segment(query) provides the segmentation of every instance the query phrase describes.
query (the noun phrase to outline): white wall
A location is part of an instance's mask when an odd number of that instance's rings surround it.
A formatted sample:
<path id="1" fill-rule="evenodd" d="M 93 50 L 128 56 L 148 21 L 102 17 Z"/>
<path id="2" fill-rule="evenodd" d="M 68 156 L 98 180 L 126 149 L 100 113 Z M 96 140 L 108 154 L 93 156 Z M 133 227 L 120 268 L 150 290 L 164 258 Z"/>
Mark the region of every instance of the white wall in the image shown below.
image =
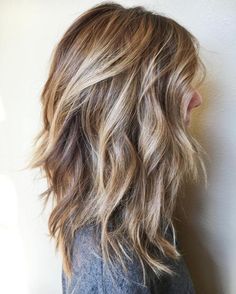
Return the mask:
<path id="1" fill-rule="evenodd" d="M 47 237 L 47 212 L 41 215 L 42 203 L 37 196 L 45 187 L 45 183 L 39 180 L 39 172 L 22 170 L 29 154 L 33 137 L 39 128 L 39 93 L 46 78 L 51 50 L 64 31 L 80 13 L 100 1 L 44 0 L 19 1 L 0 0 L 0 132 L 1 136 L 0 157 L 0 293 L 39 294 L 61 293 L 61 267 L 60 258 L 56 255 L 53 242 Z M 202 47 L 202 55 L 208 69 L 208 78 L 202 90 L 204 101 L 202 107 L 194 113 L 192 129 L 207 151 L 210 159 L 207 165 L 209 180 L 208 188 L 204 189 L 201 183 L 194 187 L 188 187 L 185 212 L 180 230 L 180 236 L 191 273 L 198 293 L 204 294 L 221 293 L 232 294 L 236 293 L 235 270 L 236 252 L 235 212 L 236 206 L 235 188 L 236 176 L 236 133 L 235 126 L 236 108 L 235 63 L 236 41 L 236 2 L 232 0 L 189 0 L 129 1 L 118 1 L 125 5 L 142 5 L 171 16 L 191 30 L 200 40 Z"/>

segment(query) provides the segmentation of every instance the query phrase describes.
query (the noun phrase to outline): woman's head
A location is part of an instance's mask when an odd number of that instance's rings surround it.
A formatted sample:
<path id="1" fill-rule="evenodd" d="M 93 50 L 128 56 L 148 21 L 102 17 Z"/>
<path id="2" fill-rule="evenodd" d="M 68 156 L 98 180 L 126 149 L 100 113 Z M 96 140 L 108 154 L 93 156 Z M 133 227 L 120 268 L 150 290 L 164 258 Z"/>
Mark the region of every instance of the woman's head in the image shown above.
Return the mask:
<path id="1" fill-rule="evenodd" d="M 122 260 L 122 247 L 125 243 L 133 248 L 142 262 L 147 263 L 158 273 L 172 271 L 150 252 L 151 245 L 168 257 L 178 258 L 179 254 L 174 244 L 168 241 L 165 234 L 166 228 L 170 225 L 178 190 L 185 177 L 196 179 L 198 174 L 197 162 L 204 166 L 200 155 L 201 147 L 189 133 L 186 124 L 187 114 L 197 100 L 193 81 L 202 67 L 198 54 L 198 42 L 190 32 L 173 20 L 140 7 L 125 8 L 119 4 L 108 2 L 97 5 L 84 13 L 69 27 L 55 48 L 48 78 L 44 86 L 41 97 L 43 112 L 43 128 L 37 138 L 37 146 L 32 163 L 32 167 L 41 167 L 45 173 L 49 188 L 42 194 L 48 199 L 52 194 L 56 204 L 50 216 L 49 227 L 51 235 L 55 237 L 63 253 L 65 270 L 70 274 L 72 243 L 75 231 L 85 224 L 96 223 L 101 227 L 101 246 L 105 259 L 109 259 L 111 251 Z"/>

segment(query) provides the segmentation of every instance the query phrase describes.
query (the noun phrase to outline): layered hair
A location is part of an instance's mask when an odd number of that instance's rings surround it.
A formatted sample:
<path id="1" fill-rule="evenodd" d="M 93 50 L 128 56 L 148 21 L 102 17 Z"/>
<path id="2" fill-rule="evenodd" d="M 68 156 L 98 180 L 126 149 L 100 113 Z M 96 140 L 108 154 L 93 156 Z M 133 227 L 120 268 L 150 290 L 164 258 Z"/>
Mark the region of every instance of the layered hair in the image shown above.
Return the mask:
<path id="1" fill-rule="evenodd" d="M 140 6 L 127 8 L 114 2 L 103 2 L 91 8 L 79 16 L 67 30 L 54 48 L 48 77 L 41 94 L 43 125 L 35 140 L 34 154 L 31 163 L 32 168 L 40 167 L 47 180 L 48 188 L 41 194 L 46 202 L 51 197 L 55 202 L 49 218 L 49 232 L 62 252 L 64 270 L 70 277 L 72 270 L 72 246 L 76 231 L 88 224 L 97 224 L 101 230 L 101 251 L 105 261 L 112 264 L 114 256 L 125 268 L 124 255 L 128 256 L 125 245 L 132 249 L 138 256 L 144 271 L 144 264 L 149 265 L 157 275 L 164 273 L 172 274 L 173 270 L 157 256 L 152 254 L 151 248 L 156 248 L 165 256 L 177 260 L 181 255 L 175 244 L 166 238 L 166 230 L 172 223 L 177 196 L 185 180 L 195 180 L 199 178 L 199 166 L 205 171 L 202 155 L 203 149 L 190 133 L 184 121 L 186 106 L 193 95 L 193 80 L 201 83 L 205 74 L 205 68 L 199 56 L 199 43 L 192 33 L 172 19 Z"/>

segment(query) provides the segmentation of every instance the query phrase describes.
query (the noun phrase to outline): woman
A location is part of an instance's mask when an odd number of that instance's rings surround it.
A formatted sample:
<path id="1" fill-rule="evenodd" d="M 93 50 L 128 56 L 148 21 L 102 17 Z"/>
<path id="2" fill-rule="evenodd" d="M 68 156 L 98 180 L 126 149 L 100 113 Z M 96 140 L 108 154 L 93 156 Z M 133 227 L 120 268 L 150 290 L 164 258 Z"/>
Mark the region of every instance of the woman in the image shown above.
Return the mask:
<path id="1" fill-rule="evenodd" d="M 41 97 L 43 113 L 43 127 L 36 140 L 36 148 L 31 167 L 41 167 L 48 182 L 48 189 L 43 193 L 46 203 L 52 194 L 55 205 L 49 219 L 49 230 L 63 256 L 62 286 L 64 294 L 93 293 L 194 293 L 192 281 L 175 238 L 175 230 L 172 219 L 179 188 L 184 180 L 197 179 L 199 174 L 198 162 L 205 172 L 201 154 L 203 150 L 196 140 L 190 134 L 188 128 L 191 110 L 201 104 L 201 97 L 196 88 L 202 80 L 200 73 L 204 73 L 204 67 L 198 55 L 198 41 L 190 32 L 172 19 L 147 10 L 141 6 L 126 8 L 114 2 L 103 2 L 82 14 L 67 30 L 55 48 L 48 78 L 44 86 Z"/>

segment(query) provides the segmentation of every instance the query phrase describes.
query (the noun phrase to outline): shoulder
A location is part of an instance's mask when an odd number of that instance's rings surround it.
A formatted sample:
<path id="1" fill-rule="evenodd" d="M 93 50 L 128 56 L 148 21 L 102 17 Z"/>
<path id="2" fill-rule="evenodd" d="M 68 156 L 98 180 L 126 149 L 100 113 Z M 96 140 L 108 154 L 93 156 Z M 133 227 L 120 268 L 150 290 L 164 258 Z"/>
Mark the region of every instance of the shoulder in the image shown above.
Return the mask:
<path id="1" fill-rule="evenodd" d="M 115 264 L 112 273 L 111 271 L 104 262 L 102 258 L 99 243 L 100 239 L 98 227 L 89 225 L 77 231 L 75 237 L 73 246 L 72 269 L 72 280 L 69 282 L 62 271 L 63 294 L 94 293 L 107 293 L 111 294 L 116 293 L 116 294 L 123 293 L 140 293 L 150 294 L 148 288 L 143 285 L 142 267 L 134 258 L 131 263 L 127 261 L 127 272 L 124 272 L 120 264 Z"/>
<path id="2" fill-rule="evenodd" d="M 92 293 L 99 293 L 99 289 L 101 288 L 102 266 L 102 261 L 98 250 L 95 241 L 95 231 L 94 227 L 90 225 L 91 226 L 86 226 L 76 231 L 73 244 L 72 257 L 72 275 L 71 280 L 68 280 L 64 273 L 62 269 L 62 282 L 63 294 Z"/>

